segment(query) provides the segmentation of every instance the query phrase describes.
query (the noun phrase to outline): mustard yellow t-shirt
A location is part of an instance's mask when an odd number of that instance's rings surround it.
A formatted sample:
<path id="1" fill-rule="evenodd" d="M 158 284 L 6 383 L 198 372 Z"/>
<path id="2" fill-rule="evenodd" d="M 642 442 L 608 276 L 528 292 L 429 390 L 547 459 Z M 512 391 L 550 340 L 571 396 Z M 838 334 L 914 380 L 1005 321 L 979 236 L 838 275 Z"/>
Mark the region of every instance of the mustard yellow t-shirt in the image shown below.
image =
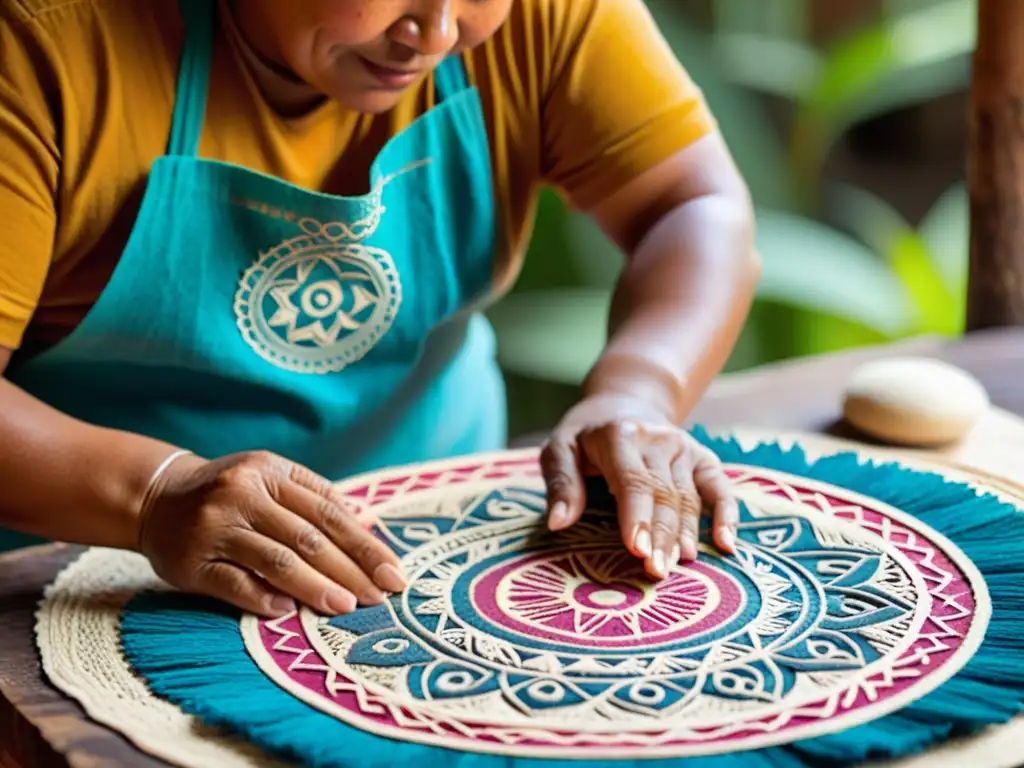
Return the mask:
<path id="1" fill-rule="evenodd" d="M 56 343 L 78 324 L 106 286 L 135 221 L 149 167 L 167 149 L 183 28 L 175 0 L 4 0 L 0 5 L 0 347 L 34 349 Z M 537 193 L 543 184 L 559 189 L 573 205 L 585 209 L 713 129 L 713 122 L 698 89 L 671 53 L 641 0 L 516 0 L 510 17 L 494 38 L 465 56 L 471 80 L 480 89 L 490 141 L 501 231 L 497 284 L 504 285 L 516 275 L 530 234 Z M 307 188 L 333 194 L 362 194 L 350 179 L 368 180 L 370 163 L 386 141 L 430 107 L 431 78 L 408 93 L 396 109 L 382 116 L 355 114 L 327 100 L 294 117 L 257 84 L 252 67 L 259 65 L 224 13 L 217 42 L 200 156 L 245 166 Z"/>

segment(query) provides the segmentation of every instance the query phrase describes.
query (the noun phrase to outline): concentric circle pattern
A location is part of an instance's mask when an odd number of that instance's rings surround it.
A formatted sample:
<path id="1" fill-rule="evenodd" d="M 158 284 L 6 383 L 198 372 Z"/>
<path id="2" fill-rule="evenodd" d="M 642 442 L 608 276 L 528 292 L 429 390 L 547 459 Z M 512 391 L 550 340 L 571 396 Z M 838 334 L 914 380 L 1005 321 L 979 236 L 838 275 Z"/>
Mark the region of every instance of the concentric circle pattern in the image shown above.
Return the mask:
<path id="1" fill-rule="evenodd" d="M 727 470 L 742 502 L 739 553 L 728 558 L 705 546 L 697 562 L 678 565 L 668 579 L 653 584 L 624 548 L 614 516 L 595 511 L 565 534 L 545 534 L 543 485 L 534 458 L 496 458 L 440 469 L 379 475 L 342 487 L 350 499 L 380 515 L 379 534 L 402 557 L 412 585 L 385 605 L 334 618 L 305 611 L 272 622 L 246 616 L 242 628 L 248 650 L 263 672 L 297 697 L 353 726 L 388 737 L 470 751 L 526 756 L 593 757 L 709 754 L 789 742 L 843 729 L 898 709 L 943 683 L 969 659 L 985 627 L 976 608 L 987 600 L 986 588 L 970 562 L 949 542 L 897 509 L 827 486 L 755 467 L 731 466 Z"/>

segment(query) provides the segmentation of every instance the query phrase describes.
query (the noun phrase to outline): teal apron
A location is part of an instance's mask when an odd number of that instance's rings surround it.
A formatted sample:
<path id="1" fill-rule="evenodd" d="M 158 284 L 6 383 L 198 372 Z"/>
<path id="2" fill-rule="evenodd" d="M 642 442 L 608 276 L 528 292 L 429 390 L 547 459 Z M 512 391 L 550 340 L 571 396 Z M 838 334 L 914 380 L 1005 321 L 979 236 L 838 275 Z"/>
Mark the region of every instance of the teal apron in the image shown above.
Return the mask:
<path id="1" fill-rule="evenodd" d="M 498 449 L 506 444 L 505 393 L 496 360 L 493 331 L 479 311 L 491 293 L 496 231 L 490 155 L 479 93 L 470 85 L 461 59 L 448 58 L 433 75 L 437 104 L 384 146 L 372 165 L 369 194 L 344 198 L 310 191 L 245 168 L 198 157 L 212 53 L 219 22 L 214 0 L 179 0 L 186 30 L 168 153 L 154 162 L 137 222 L 109 284 L 82 323 L 62 343 L 11 368 L 9 378 L 36 397 L 81 420 L 156 437 L 209 458 L 252 449 L 273 450 L 333 480 L 385 466 Z"/>

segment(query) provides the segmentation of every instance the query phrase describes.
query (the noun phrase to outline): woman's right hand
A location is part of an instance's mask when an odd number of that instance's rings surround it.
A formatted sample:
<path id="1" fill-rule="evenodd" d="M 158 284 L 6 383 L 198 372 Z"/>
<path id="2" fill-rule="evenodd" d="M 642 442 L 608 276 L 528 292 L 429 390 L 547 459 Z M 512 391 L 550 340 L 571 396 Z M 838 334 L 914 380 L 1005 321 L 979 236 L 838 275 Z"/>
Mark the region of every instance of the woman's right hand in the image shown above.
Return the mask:
<path id="1" fill-rule="evenodd" d="M 273 454 L 257 452 L 238 454 L 211 461 L 188 455 L 176 459 L 156 480 L 138 517 L 138 545 L 160 577 L 179 590 L 212 596 L 254 614 L 276 617 L 290 612 L 298 602 L 327 615 L 350 613 L 358 605 L 382 604 L 388 592 L 400 592 L 406 585 L 398 557 L 367 529 L 367 524 L 328 481 L 301 466 Z"/>

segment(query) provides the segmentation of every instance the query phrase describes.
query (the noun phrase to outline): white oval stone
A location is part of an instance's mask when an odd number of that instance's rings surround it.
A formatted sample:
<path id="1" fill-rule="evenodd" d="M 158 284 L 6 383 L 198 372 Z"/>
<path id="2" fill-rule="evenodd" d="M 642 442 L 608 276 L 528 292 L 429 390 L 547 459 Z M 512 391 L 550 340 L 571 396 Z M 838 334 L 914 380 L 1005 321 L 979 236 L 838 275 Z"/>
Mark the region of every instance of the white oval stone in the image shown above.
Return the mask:
<path id="1" fill-rule="evenodd" d="M 843 415 L 850 424 L 866 434 L 886 442 L 911 446 L 937 446 L 958 441 L 964 437 L 988 409 L 989 397 L 981 383 L 966 371 L 939 360 L 928 358 L 895 358 L 870 362 L 857 369 L 848 382 L 844 396 Z"/>

